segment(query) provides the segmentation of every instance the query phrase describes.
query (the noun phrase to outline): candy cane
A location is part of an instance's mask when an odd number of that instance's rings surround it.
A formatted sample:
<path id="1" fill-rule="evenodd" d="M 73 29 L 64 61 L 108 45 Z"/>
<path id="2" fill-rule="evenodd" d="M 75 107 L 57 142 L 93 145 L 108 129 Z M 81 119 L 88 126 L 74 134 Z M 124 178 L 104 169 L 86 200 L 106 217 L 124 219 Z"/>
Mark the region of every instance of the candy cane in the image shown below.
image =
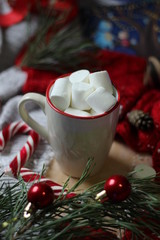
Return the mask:
<path id="1" fill-rule="evenodd" d="M 13 175 L 15 178 L 19 174 L 25 182 L 30 183 L 37 182 L 35 181 L 43 182 L 47 183 L 52 189 L 54 192 L 55 197 L 58 197 L 62 192 L 63 187 L 60 185 L 43 176 L 42 176 L 38 173 L 34 172 L 27 168 L 23 168 L 24 165 L 33 153 L 39 141 L 39 135 L 34 131 L 27 125 L 21 121 L 17 122 L 14 122 L 10 124 L 6 127 L 0 132 L 0 151 L 2 151 L 5 147 L 8 141 L 15 135 L 19 133 L 23 133 L 29 135 L 26 143 L 11 162 L 8 168 L 6 168 L 5 173 L 8 175 Z M 67 190 L 65 189 L 63 193 L 68 198 L 75 196 L 75 193 L 71 193 L 67 194 Z"/>
<path id="2" fill-rule="evenodd" d="M 50 186 L 54 192 L 54 196 L 57 197 L 60 195 L 63 189 L 64 188 L 60 185 L 43 176 L 42 176 L 39 174 L 30 170 L 31 169 L 25 168 L 21 168 L 20 173 L 20 175 L 25 182 L 29 182 L 30 183 L 38 181 L 39 182 L 44 182 Z M 67 190 L 65 189 L 63 194 L 66 195 L 67 198 L 70 198 L 76 195 L 75 193 L 71 193 L 67 194 Z"/>
<path id="3" fill-rule="evenodd" d="M 15 177 L 18 175 L 21 168 L 28 160 L 33 153 L 36 148 L 39 141 L 39 135 L 34 131 L 27 125 L 21 121 L 17 121 L 19 122 L 14 122 L 5 127 L 0 133 L 0 151 L 2 151 L 5 147 L 8 141 L 15 135 L 21 133 L 27 134 L 29 135 L 27 139 L 27 141 L 20 151 L 17 154 L 11 162 L 9 166 L 10 167 L 6 169 L 6 172 L 11 172 Z"/>

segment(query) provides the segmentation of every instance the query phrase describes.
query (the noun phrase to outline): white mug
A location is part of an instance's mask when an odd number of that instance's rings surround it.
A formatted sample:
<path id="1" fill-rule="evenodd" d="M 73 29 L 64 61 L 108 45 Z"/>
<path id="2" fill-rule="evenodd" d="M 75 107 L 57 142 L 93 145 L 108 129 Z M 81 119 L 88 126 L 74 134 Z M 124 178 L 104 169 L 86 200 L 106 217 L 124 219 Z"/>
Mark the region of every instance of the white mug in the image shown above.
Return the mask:
<path id="1" fill-rule="evenodd" d="M 55 155 L 55 158 L 61 169 L 64 173 L 70 176 L 75 177 L 80 177 L 87 163 L 89 158 L 94 158 L 95 166 L 93 170 L 92 175 L 96 174 L 102 168 L 105 163 L 114 138 L 119 115 L 120 97 L 119 93 L 113 85 L 114 95 L 117 101 L 114 107 L 108 111 L 102 114 L 94 116 L 85 117 L 81 117 L 68 114 L 56 108 L 53 104 L 50 99 L 50 94 L 55 81 L 53 81 L 48 87 L 46 93 L 46 97 L 40 94 L 34 93 L 28 93 L 24 95 L 19 103 L 19 111 L 20 115 L 25 122 L 38 133 L 47 140 L 52 147 Z M 30 116 L 25 107 L 26 102 L 32 101 L 40 106 L 47 118 L 47 127 L 42 126 Z"/>

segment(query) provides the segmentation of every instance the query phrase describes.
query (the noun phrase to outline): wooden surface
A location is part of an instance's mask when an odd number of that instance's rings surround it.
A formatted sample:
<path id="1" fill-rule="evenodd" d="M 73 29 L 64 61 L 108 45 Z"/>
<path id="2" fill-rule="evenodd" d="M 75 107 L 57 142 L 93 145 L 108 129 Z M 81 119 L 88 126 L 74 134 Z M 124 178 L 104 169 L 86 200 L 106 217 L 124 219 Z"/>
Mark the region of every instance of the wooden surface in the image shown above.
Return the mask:
<path id="1" fill-rule="evenodd" d="M 88 178 L 77 190 L 79 190 L 76 192 L 80 192 L 89 187 L 101 181 L 105 180 L 110 176 L 114 174 L 121 174 L 125 175 L 129 172 L 132 171 L 137 164 L 144 163 L 151 166 L 152 162 L 152 159 L 150 155 L 146 155 L 138 154 L 124 145 L 115 141 L 112 145 L 108 158 L 105 163 L 103 169 L 97 174 Z M 50 164 L 47 170 L 46 177 L 47 177 L 56 182 L 62 185 L 65 183 L 69 176 L 65 175 L 61 170 L 55 159 L 53 159 L 50 163 Z M 69 187 L 73 186 L 77 181 L 77 179 L 73 178 L 71 178 L 69 182 Z"/>

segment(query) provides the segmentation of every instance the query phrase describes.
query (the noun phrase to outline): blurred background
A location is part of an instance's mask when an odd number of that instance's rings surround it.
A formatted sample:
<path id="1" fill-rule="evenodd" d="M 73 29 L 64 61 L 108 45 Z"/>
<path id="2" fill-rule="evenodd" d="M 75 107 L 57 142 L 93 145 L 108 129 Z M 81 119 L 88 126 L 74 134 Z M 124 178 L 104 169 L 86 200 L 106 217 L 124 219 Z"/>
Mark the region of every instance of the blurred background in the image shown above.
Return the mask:
<path id="1" fill-rule="evenodd" d="M 44 68 L 50 71 L 51 65 L 56 67 L 58 71 L 63 72 L 73 68 L 87 59 L 85 52 L 87 51 L 91 54 L 98 49 L 105 49 L 131 55 L 135 55 L 146 58 L 150 56 L 160 57 L 160 21 L 159 17 L 160 7 L 160 2 L 157 0 L 98 0 L 89 0 L 83 1 L 77 0 L 36 0 L 32 1 L 8 0 L 0 0 L 0 47 L 1 51 L 0 56 L 0 71 L 14 64 L 16 58 L 26 43 L 32 42 L 32 52 L 34 52 L 34 58 L 25 57 L 25 65 L 33 66 L 36 68 Z M 56 39 L 55 34 L 61 29 L 65 29 Z M 66 70 L 62 69 L 58 69 L 58 61 L 62 68 L 65 66 Z M 25 51 L 31 53 L 30 47 Z M 68 30 L 63 28 L 68 26 Z M 78 53 L 78 57 L 74 56 Z M 61 52 L 59 49 L 61 46 Z"/>

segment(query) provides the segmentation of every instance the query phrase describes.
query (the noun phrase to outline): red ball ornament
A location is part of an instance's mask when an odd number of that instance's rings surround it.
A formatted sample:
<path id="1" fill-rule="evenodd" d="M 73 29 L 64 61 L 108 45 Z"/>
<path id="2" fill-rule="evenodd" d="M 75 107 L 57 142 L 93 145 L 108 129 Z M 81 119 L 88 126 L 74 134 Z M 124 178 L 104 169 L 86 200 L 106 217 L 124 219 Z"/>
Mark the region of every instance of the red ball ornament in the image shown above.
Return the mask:
<path id="1" fill-rule="evenodd" d="M 106 192 L 108 199 L 114 202 L 120 202 L 126 199 L 130 194 L 131 190 L 131 186 L 127 178 L 121 175 L 112 175 L 105 183 L 104 188 Z"/>
<path id="2" fill-rule="evenodd" d="M 48 184 L 41 182 L 40 182 L 32 185 L 28 192 L 27 197 L 28 201 L 35 205 L 35 207 L 41 209 L 49 205 L 53 202 L 54 198 L 53 190 L 52 189 Z"/>

